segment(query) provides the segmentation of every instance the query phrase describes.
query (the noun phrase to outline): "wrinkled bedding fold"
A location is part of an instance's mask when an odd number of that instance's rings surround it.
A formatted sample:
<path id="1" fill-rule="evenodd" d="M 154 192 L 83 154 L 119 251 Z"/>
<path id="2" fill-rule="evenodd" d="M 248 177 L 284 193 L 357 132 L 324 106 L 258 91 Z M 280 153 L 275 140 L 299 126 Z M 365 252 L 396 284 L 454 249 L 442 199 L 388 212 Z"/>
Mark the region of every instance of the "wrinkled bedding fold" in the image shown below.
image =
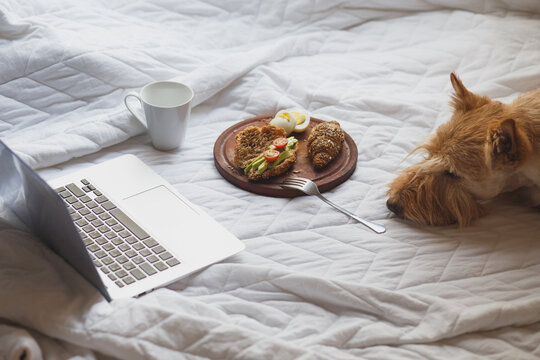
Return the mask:
<path id="1" fill-rule="evenodd" d="M 537 358 L 540 339 L 540 243 L 540 212 L 523 206 L 513 196 L 504 196 L 490 204 L 490 214 L 466 228 L 417 226 L 389 216 L 385 205 L 386 187 L 398 170 L 414 162 L 421 155 L 405 156 L 450 116 L 450 72 L 455 71 L 470 90 L 507 103 L 526 91 L 540 87 L 540 5 L 534 0 L 461 2 L 449 1 L 318 1 L 299 0 L 222 2 L 213 0 L 136 2 L 119 0 L 85 2 L 37 1 L 25 4 L 10 0 L 0 5 L 0 137 L 46 179 L 126 153 L 137 155 L 190 200 L 201 207 L 246 244 L 246 251 L 142 297 L 107 303 L 85 280 L 31 235 L 0 221 L 0 319 L 14 328 L 0 327 L 17 340 L 33 339 L 44 358 L 129 359 L 203 358 L 220 359 L 356 359 Z M 378 236 L 311 196 L 288 199 L 259 196 L 235 187 L 221 177 L 213 165 L 213 144 L 221 132 L 239 121 L 294 106 L 306 108 L 315 118 L 337 120 L 358 146 L 357 168 L 349 180 L 324 195 L 366 219 L 384 224 L 389 231 Z M 174 78 L 192 85 L 196 93 L 185 146 L 175 152 L 154 151 L 142 125 L 123 108 L 123 96 L 149 82 Z M 9 355 L 0 347 L 0 357 Z"/>

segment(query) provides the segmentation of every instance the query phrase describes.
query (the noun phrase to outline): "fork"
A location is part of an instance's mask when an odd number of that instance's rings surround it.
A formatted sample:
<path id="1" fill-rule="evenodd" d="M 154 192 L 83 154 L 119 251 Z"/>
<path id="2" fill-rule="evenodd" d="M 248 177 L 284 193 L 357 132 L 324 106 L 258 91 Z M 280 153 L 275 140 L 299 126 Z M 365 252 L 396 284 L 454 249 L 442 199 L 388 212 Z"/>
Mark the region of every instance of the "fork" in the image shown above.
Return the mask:
<path id="1" fill-rule="evenodd" d="M 282 188 L 286 188 L 299 190 L 309 195 L 314 195 L 321 199 L 321 200 L 354 219 L 378 234 L 384 233 L 386 230 L 384 226 L 369 221 L 361 218 L 332 202 L 323 196 L 320 192 L 316 184 L 312 181 L 308 179 L 297 177 L 292 177 L 284 180 L 280 185 Z"/>

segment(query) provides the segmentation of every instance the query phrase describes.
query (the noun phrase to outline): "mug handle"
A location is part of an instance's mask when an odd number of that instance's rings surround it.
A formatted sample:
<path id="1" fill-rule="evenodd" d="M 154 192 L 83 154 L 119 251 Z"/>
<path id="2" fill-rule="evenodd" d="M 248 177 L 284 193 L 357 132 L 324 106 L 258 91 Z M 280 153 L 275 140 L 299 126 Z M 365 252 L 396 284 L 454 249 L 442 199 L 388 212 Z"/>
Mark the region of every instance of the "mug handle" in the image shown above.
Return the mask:
<path id="1" fill-rule="evenodd" d="M 134 117 L 138 119 L 147 129 L 149 127 L 148 126 L 145 118 L 141 110 L 141 109 L 136 109 L 131 106 L 127 101 L 129 97 L 134 97 L 138 100 L 142 108 L 142 101 L 139 96 L 137 92 L 133 91 L 132 91 L 125 95 L 124 99 L 124 103 L 126 107 Z"/>

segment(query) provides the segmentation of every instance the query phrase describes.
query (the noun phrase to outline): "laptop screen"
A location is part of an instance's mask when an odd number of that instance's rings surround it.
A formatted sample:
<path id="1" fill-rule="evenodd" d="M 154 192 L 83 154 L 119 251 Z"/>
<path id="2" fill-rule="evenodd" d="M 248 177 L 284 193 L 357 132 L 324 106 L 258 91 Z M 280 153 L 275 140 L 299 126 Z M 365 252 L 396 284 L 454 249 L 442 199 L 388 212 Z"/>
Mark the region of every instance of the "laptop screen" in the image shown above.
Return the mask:
<path id="1" fill-rule="evenodd" d="M 51 249 L 65 260 L 102 293 L 105 298 L 110 301 L 106 288 L 101 280 L 62 200 L 52 188 L 34 171 L 0 140 L 0 194 L 5 206 L 41 240 Z"/>

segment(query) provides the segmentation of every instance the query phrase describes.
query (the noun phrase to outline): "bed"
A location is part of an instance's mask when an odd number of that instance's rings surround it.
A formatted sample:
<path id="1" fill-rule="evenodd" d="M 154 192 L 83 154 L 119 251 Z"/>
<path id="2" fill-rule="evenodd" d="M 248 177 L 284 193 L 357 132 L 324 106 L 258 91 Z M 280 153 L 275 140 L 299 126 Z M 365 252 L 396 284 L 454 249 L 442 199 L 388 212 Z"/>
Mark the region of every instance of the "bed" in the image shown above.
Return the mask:
<path id="1" fill-rule="evenodd" d="M 19 359 L 24 350 L 28 359 L 206 359 L 532 359 L 540 357 L 540 212 L 520 205 L 514 196 L 503 196 L 492 202 L 489 215 L 464 228 L 418 226 L 391 216 L 385 206 L 387 185 L 400 170 L 419 158 L 405 156 L 439 125 L 450 118 L 450 72 L 455 71 L 470 90 L 506 102 L 540 86 L 540 6 L 536 0 L 431 1 L 310 1 L 306 0 L 250 1 L 92 1 L 77 3 L 43 0 L 24 3 L 8 0 L 0 4 L 0 137 L 46 179 L 124 154 L 134 154 L 245 243 L 247 250 L 143 297 L 107 302 L 74 270 L 31 235 L 2 222 L 0 226 L 0 357 Z M 291 107 L 305 107 L 316 119 L 337 120 L 359 148 L 355 171 L 348 180 L 324 194 L 331 200 L 365 218 L 385 225 L 387 233 L 377 235 L 314 197 L 280 198 L 256 195 L 227 182 L 214 167 L 213 144 L 222 132 L 240 121 Z M 152 80 L 178 79 L 191 85 L 196 92 L 185 144 L 179 151 L 161 152 L 153 149 L 143 127 L 123 108 L 122 97 Z"/>

